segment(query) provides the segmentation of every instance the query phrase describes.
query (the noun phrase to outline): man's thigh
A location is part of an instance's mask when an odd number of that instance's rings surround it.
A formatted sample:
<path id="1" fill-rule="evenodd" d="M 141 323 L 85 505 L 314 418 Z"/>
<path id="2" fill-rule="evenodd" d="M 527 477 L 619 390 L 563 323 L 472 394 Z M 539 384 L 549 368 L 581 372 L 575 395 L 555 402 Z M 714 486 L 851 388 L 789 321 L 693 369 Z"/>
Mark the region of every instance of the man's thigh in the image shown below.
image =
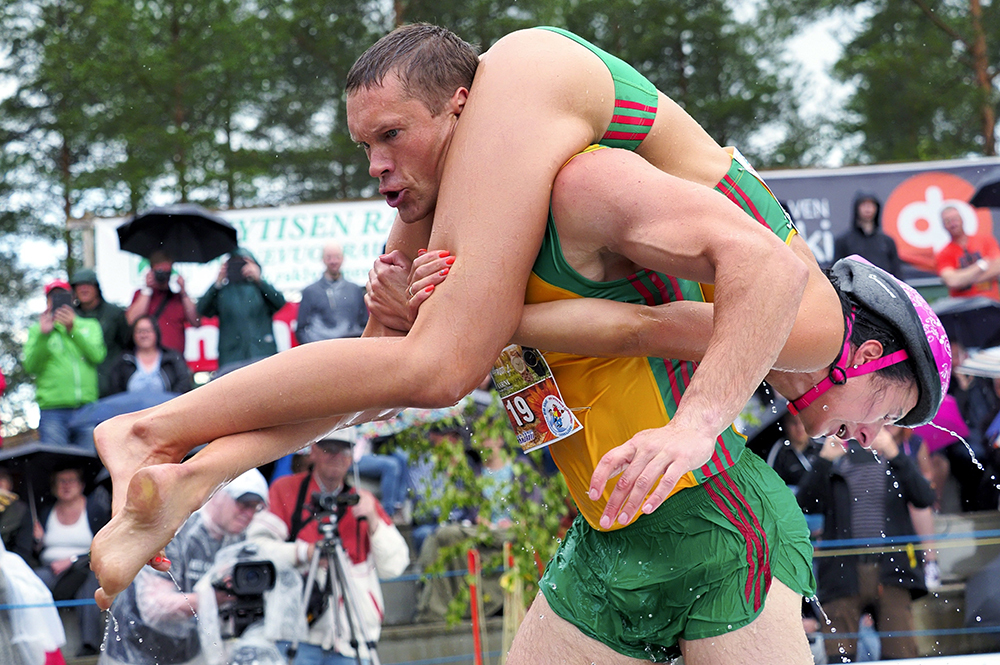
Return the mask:
<path id="1" fill-rule="evenodd" d="M 588 665 L 594 663 L 613 665 L 633 665 L 650 661 L 630 658 L 585 635 L 577 628 L 557 615 L 549 606 L 543 594 L 539 593 L 534 600 L 516 634 L 506 662 L 510 665 Z"/>
<path id="2" fill-rule="evenodd" d="M 680 640 L 685 665 L 756 665 L 762 663 L 773 665 L 812 665 L 813 657 L 802 625 L 801 610 L 802 597 L 774 578 L 760 614 L 754 621 L 740 629 L 715 637 L 688 641 Z"/>

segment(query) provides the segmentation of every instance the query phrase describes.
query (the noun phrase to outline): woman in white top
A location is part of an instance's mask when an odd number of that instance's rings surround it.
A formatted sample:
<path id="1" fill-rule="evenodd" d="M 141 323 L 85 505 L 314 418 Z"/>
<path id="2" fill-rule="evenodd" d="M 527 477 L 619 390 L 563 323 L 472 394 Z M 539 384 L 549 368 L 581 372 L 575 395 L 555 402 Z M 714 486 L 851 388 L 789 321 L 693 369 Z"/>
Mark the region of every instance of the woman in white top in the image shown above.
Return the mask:
<path id="1" fill-rule="evenodd" d="M 95 575 L 89 568 L 89 552 L 93 536 L 109 518 L 108 510 L 84 495 L 85 483 L 80 469 L 70 468 L 53 473 L 51 489 L 56 501 L 47 512 L 43 512 L 35 526 L 36 541 L 40 547 L 39 559 L 42 565 L 36 572 L 52 591 L 56 600 L 91 599 L 98 586 Z M 78 656 L 94 655 L 99 653 L 103 632 L 101 613 L 95 605 L 87 604 L 77 608 L 82 646 Z"/>

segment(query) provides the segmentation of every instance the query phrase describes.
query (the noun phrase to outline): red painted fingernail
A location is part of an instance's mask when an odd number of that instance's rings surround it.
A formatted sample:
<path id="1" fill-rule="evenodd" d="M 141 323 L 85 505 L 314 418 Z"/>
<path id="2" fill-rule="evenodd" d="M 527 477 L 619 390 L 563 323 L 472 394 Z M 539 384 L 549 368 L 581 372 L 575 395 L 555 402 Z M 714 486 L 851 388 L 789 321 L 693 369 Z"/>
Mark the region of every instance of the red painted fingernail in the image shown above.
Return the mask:
<path id="1" fill-rule="evenodd" d="M 431 293 L 434 290 L 435 286 L 433 285 L 431 285 L 427 287 L 423 290 L 427 293 Z"/>
<path id="2" fill-rule="evenodd" d="M 450 269 L 446 268 L 446 269 L 441 270 L 439 274 L 442 276 L 444 276 L 448 274 Z"/>
<path id="3" fill-rule="evenodd" d="M 440 258 L 442 258 L 446 257 L 450 255 L 450 252 L 446 251 L 441 251 L 439 255 Z"/>
<path id="4" fill-rule="evenodd" d="M 427 250 L 425 249 L 419 249 L 417 255 L 420 256 L 426 253 Z"/>
<path id="5" fill-rule="evenodd" d="M 454 264 L 455 260 L 455 257 L 449 257 L 445 262 L 447 263 L 446 264 L 450 266 L 450 265 Z"/>

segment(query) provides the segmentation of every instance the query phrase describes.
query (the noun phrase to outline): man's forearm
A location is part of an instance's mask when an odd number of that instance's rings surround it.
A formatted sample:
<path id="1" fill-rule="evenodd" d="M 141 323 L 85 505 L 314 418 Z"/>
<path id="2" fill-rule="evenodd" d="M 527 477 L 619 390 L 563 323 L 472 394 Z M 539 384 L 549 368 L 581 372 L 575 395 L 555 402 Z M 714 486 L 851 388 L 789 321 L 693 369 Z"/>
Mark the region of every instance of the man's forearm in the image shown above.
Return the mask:
<path id="1" fill-rule="evenodd" d="M 757 387 L 774 364 L 793 326 L 807 279 L 808 271 L 805 265 L 787 248 L 778 247 L 773 251 L 758 255 L 764 262 L 756 264 L 757 268 L 725 260 L 718 263 L 713 334 L 703 359 L 681 401 L 673 420 L 691 427 L 718 435 L 736 419 Z M 762 265 L 769 266 L 766 271 L 758 269 Z"/>

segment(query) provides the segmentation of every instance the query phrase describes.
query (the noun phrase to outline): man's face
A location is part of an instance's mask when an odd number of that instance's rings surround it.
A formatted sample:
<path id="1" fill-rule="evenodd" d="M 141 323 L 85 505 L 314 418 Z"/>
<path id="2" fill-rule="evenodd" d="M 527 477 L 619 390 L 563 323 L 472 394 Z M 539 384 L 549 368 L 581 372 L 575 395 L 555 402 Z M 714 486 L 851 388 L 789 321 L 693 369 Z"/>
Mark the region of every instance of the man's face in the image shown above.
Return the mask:
<path id="1" fill-rule="evenodd" d="M 313 464 L 313 473 L 328 490 L 338 489 L 343 483 L 352 462 L 351 448 L 339 446 L 322 446 L 318 444 L 314 444 L 309 455 Z"/>
<path id="2" fill-rule="evenodd" d="M 228 534 L 237 535 L 243 532 L 249 525 L 254 515 L 265 507 L 264 501 L 255 495 L 249 494 L 245 495 L 238 500 L 223 491 L 212 500 L 220 502 L 216 508 L 216 514 L 213 519 L 217 522 L 217 526 Z"/>
<path id="3" fill-rule="evenodd" d="M 878 208 L 875 202 L 869 199 L 866 199 L 859 202 L 857 209 L 859 218 L 867 220 L 873 219 L 878 209 Z"/>
<path id="4" fill-rule="evenodd" d="M 338 247 L 328 247 L 324 249 L 323 260 L 327 272 L 332 275 L 338 275 L 343 262 L 343 251 Z"/>
<path id="5" fill-rule="evenodd" d="M 423 102 L 406 94 L 402 83 L 394 73 L 384 79 L 382 86 L 357 90 L 347 97 L 348 126 L 353 140 L 362 145 L 370 162 L 369 174 L 379 179 L 379 192 L 391 207 L 396 208 L 402 220 L 408 223 L 418 221 L 431 215 L 435 209 L 445 156 L 467 93 L 464 88 L 459 89 L 443 110 L 434 116 Z"/>
<path id="6" fill-rule="evenodd" d="M 98 297 L 98 291 L 96 285 L 88 283 L 79 283 L 73 287 L 73 292 L 76 299 L 82 306 L 86 307 L 97 303 Z"/>
<path id="7" fill-rule="evenodd" d="M 963 221 L 961 214 L 955 209 L 949 208 L 942 212 L 941 216 L 942 224 L 953 240 L 957 240 L 964 236 Z"/>

